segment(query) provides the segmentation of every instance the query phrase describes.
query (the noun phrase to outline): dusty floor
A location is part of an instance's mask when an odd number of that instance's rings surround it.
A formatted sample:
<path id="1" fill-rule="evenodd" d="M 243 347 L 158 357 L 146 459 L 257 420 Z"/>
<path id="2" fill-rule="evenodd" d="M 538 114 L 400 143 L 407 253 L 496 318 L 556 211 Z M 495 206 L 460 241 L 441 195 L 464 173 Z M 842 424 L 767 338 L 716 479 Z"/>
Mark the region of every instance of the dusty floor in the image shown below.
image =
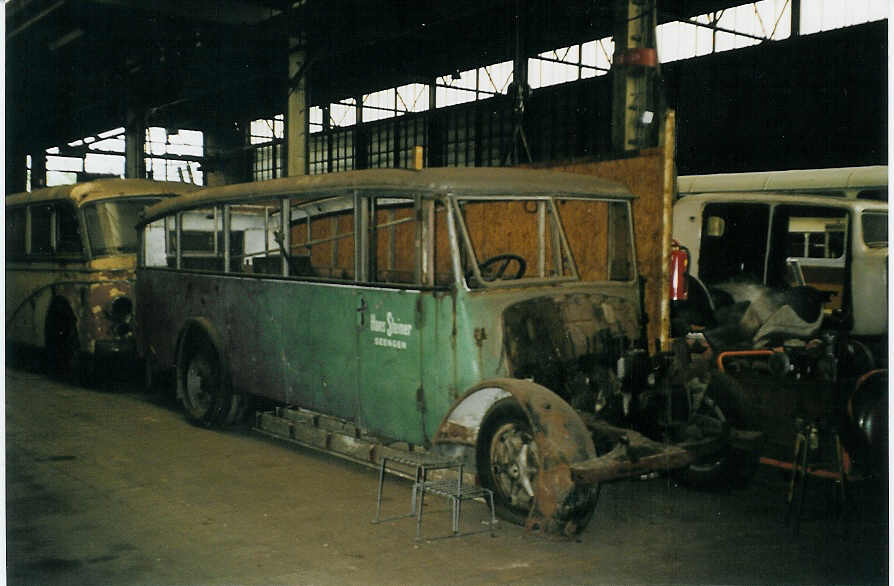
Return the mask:
<path id="1" fill-rule="evenodd" d="M 818 481 L 809 496 L 798 538 L 784 524 L 784 478 L 778 470 L 763 468 L 747 489 L 720 493 L 691 492 L 664 478 L 603 484 L 595 519 L 576 542 L 550 540 L 527 534 L 517 526 L 501 524 L 495 538 L 486 533 L 413 545 L 414 524 L 408 519 L 383 525 L 370 525 L 375 503 L 376 475 L 373 470 L 261 437 L 247 429 L 219 433 L 189 425 L 168 400 L 142 393 L 137 385 L 120 384 L 113 392 L 74 388 L 22 370 L 6 370 L 7 575 L 9 584 L 468 584 L 491 583 L 536 584 L 863 584 L 888 582 L 888 533 L 885 489 L 856 485 L 842 522 L 828 516 L 828 487 Z M 410 483 L 395 478 L 386 484 L 387 507 L 397 514 L 408 506 Z M 431 499 L 423 528 L 428 535 L 445 535 L 449 523 L 441 502 Z M 475 502 L 464 507 L 465 529 L 481 529 L 485 508 Z"/>

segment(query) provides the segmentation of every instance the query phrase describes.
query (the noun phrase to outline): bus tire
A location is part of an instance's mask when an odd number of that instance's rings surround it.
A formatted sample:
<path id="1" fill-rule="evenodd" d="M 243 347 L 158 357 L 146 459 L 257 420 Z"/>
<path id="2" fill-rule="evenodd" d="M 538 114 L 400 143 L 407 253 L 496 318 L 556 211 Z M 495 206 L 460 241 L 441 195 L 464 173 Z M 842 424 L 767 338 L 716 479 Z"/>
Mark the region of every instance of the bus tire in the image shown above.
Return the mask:
<path id="1" fill-rule="evenodd" d="M 675 472 L 675 478 L 683 484 L 694 488 L 711 490 L 744 486 L 748 484 L 758 468 L 759 456 L 758 452 L 744 452 L 727 446 L 723 451 L 705 458 Z M 739 383 L 727 374 L 712 371 L 707 393 L 714 403 L 714 409 L 719 410 L 726 421 L 734 428 L 751 430 L 755 428 L 754 416 L 744 391 Z"/>
<path id="2" fill-rule="evenodd" d="M 569 492 L 555 502 L 544 502 L 558 496 L 548 489 L 544 491 L 545 486 L 558 487 L 552 483 L 563 473 L 551 468 L 546 453 L 549 449 L 539 445 L 532 429 L 530 420 L 515 397 L 507 397 L 496 402 L 485 416 L 479 432 L 476 459 L 480 484 L 493 491 L 496 512 L 502 519 L 535 530 L 569 537 L 581 532 L 587 525 L 594 513 L 598 488 L 593 486 L 573 486 Z"/>
<path id="3" fill-rule="evenodd" d="M 540 469 L 539 452 L 527 418 L 515 399 L 510 397 L 498 401 L 490 410 L 481 428 L 478 446 L 479 453 L 477 459 L 479 477 L 483 486 L 493 491 L 495 508 L 500 517 L 515 524 L 524 525 L 534 502 L 533 489 Z"/>
<path id="4" fill-rule="evenodd" d="M 213 343 L 205 335 L 195 334 L 186 339 L 181 350 L 177 371 L 177 393 L 186 415 L 191 422 L 206 427 L 226 426 L 234 423 L 242 416 L 242 398 L 232 392 L 226 378 L 220 353 Z"/>
<path id="5" fill-rule="evenodd" d="M 46 369 L 49 375 L 55 378 L 66 380 L 72 379 L 76 369 L 76 358 L 80 350 L 76 318 L 67 303 L 57 300 L 52 303 L 48 311 L 45 326 Z"/>

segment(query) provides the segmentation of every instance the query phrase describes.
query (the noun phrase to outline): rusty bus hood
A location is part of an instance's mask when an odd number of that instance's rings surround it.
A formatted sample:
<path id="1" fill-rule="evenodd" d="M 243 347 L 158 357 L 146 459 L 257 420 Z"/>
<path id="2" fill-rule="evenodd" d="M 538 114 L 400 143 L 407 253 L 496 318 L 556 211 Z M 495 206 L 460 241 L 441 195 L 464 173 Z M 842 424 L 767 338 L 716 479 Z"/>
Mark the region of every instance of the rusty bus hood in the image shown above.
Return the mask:
<path id="1" fill-rule="evenodd" d="M 612 366 L 623 353 L 634 344 L 639 333 L 639 307 L 627 297 L 578 291 L 532 298 L 509 305 L 503 312 L 504 345 L 512 376 L 518 378 L 531 378 L 561 394 L 560 390 L 581 366 L 581 360 Z"/>

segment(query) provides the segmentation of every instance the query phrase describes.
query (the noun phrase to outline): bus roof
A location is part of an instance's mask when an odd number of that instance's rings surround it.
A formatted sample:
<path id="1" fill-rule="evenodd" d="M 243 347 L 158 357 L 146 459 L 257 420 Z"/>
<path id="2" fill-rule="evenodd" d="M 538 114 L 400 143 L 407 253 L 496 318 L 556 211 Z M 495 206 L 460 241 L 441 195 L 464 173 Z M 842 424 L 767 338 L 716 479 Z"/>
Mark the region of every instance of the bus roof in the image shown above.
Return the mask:
<path id="1" fill-rule="evenodd" d="M 148 222 L 175 211 L 234 201 L 242 202 L 261 201 L 286 195 L 309 200 L 338 195 L 349 195 L 356 191 L 402 194 L 424 193 L 433 194 L 453 193 L 473 196 L 505 195 L 522 196 L 553 195 L 622 199 L 629 200 L 635 197 L 625 186 L 620 183 L 588 175 L 554 171 L 512 168 L 458 168 L 429 168 L 421 170 L 393 169 L 358 170 L 327 174 L 294 176 L 258 182 L 237 184 L 203 189 L 185 197 L 160 202 L 147 210 L 144 221 Z"/>
<path id="2" fill-rule="evenodd" d="M 165 182 L 142 179 L 100 179 L 87 182 L 49 187 L 10 195 L 6 197 L 6 206 L 62 200 L 69 200 L 79 205 L 92 201 L 109 198 L 145 196 L 150 195 L 180 195 L 197 190 L 199 186 L 178 182 Z"/>
<path id="3" fill-rule="evenodd" d="M 714 192 L 764 192 L 768 191 L 787 192 L 838 194 L 842 195 L 857 192 L 861 190 L 886 189 L 888 184 L 887 165 L 872 166 L 760 172 L 732 173 L 678 176 L 678 191 L 681 195 Z"/>
<path id="4" fill-rule="evenodd" d="M 683 213 L 676 210 L 691 210 L 707 203 L 715 202 L 734 203 L 757 203 L 803 205 L 833 207 L 860 211 L 888 211 L 888 203 L 883 201 L 833 197 L 816 194 L 808 195 L 779 192 L 744 192 L 714 193 L 698 193 L 681 198 L 675 202 L 674 207 L 676 213 Z"/>

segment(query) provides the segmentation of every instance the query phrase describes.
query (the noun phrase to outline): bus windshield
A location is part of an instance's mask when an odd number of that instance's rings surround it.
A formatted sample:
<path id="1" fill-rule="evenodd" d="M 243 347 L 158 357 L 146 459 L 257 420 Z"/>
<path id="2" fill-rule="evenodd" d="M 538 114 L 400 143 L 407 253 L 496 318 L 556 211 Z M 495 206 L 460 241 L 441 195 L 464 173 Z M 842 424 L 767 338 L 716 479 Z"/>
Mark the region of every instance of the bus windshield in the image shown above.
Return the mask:
<path id="1" fill-rule="evenodd" d="M 863 238 L 866 245 L 875 248 L 888 247 L 888 229 L 887 214 L 883 213 L 863 213 L 862 218 Z"/>
<path id="2" fill-rule="evenodd" d="M 630 280 L 633 273 L 633 251 L 628 202 L 610 202 L 586 199 L 518 198 L 512 199 L 471 199 L 458 201 L 459 215 L 467 235 L 469 249 L 462 260 L 465 275 L 470 287 L 512 284 L 516 281 L 547 281 L 580 280 L 585 281 Z M 474 258 L 478 269 L 476 276 L 469 258 Z"/>
<path id="3" fill-rule="evenodd" d="M 138 222 L 140 213 L 147 207 L 159 201 L 162 198 L 130 198 L 123 200 L 108 200 L 89 204 L 84 207 L 84 213 L 88 237 L 93 256 L 104 256 L 118 254 L 135 253 L 138 247 L 137 234 L 135 227 Z"/>

